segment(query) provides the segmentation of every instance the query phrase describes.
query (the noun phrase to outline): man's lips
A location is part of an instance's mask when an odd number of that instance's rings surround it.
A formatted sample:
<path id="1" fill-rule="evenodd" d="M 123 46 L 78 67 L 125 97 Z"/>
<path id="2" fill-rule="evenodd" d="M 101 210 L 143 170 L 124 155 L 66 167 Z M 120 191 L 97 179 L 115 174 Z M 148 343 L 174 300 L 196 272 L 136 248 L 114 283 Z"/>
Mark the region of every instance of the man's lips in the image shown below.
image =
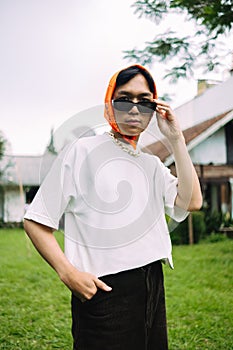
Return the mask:
<path id="1" fill-rule="evenodd" d="M 141 121 L 138 119 L 127 119 L 125 122 L 126 124 L 131 125 L 141 125 Z"/>

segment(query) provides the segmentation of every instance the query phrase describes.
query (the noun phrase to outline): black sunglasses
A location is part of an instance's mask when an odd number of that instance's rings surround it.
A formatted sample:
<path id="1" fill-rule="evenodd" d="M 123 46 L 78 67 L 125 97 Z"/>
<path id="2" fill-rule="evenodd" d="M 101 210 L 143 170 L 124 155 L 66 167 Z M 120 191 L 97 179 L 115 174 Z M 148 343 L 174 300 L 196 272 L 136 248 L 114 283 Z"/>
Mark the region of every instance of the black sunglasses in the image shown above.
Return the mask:
<path id="1" fill-rule="evenodd" d="M 129 112 L 135 105 L 137 107 L 139 112 L 142 113 L 149 113 L 149 114 L 153 113 L 156 109 L 157 103 L 152 101 L 143 101 L 135 103 L 131 101 L 120 99 L 115 99 L 117 100 L 112 100 L 112 102 L 113 108 L 119 111 Z"/>

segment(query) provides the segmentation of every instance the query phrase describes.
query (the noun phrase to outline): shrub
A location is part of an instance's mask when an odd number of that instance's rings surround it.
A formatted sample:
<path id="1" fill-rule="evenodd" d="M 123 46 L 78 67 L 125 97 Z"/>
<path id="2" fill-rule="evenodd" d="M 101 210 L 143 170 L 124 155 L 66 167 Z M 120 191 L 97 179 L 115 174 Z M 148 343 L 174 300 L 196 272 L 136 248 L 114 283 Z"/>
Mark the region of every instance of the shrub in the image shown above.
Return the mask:
<path id="1" fill-rule="evenodd" d="M 200 211 L 196 212 L 192 212 L 191 215 L 192 215 L 193 229 L 194 243 L 198 243 L 200 239 L 204 238 L 206 233 L 205 215 L 203 211 Z M 171 238 L 173 245 L 189 244 L 189 229 L 188 218 L 187 218 L 177 226 L 171 233 Z"/>
<path id="2" fill-rule="evenodd" d="M 188 221 L 187 219 L 180 223 L 179 223 L 177 227 L 175 227 L 175 229 L 170 232 L 171 240 L 173 245 L 178 245 L 187 244 L 189 243 L 188 238 Z"/>
<path id="3" fill-rule="evenodd" d="M 0 221 L 0 228 L 23 228 L 23 222 L 5 222 L 1 220 Z"/>
<path id="4" fill-rule="evenodd" d="M 206 233 L 208 235 L 212 233 L 220 232 L 219 231 L 219 229 L 221 225 L 222 221 L 222 216 L 221 212 L 213 211 L 215 212 L 206 212 L 205 215 Z"/>
<path id="5" fill-rule="evenodd" d="M 228 238 L 227 239 L 226 235 L 219 233 L 211 233 L 211 234 L 207 236 L 204 240 L 207 244 L 208 242 L 211 243 L 215 243 L 227 240 Z"/>

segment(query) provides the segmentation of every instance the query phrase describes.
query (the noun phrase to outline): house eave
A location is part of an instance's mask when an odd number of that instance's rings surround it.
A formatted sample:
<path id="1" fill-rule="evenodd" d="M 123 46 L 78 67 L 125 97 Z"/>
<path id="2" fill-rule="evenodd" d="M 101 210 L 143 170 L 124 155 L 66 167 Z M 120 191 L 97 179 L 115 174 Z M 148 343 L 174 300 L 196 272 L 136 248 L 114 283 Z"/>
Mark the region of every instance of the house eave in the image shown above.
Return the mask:
<path id="1" fill-rule="evenodd" d="M 190 151 L 198 145 L 216 132 L 221 128 L 224 126 L 233 119 L 233 110 L 231 110 L 226 116 L 215 123 L 208 128 L 195 138 L 188 143 L 186 144 L 188 151 Z M 166 166 L 170 166 L 174 161 L 174 159 L 173 155 L 169 155 L 164 162 L 164 163 Z"/>

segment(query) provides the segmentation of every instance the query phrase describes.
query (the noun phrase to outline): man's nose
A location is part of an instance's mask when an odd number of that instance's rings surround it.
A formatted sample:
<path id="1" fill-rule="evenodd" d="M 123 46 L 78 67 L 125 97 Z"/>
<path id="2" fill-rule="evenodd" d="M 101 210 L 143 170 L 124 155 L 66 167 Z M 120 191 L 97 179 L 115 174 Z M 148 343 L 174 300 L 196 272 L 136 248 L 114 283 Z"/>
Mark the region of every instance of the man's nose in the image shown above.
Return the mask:
<path id="1" fill-rule="evenodd" d="M 131 114 L 139 114 L 138 106 L 134 104 L 134 105 L 129 112 Z M 135 103 L 137 102 L 132 101 Z"/>

